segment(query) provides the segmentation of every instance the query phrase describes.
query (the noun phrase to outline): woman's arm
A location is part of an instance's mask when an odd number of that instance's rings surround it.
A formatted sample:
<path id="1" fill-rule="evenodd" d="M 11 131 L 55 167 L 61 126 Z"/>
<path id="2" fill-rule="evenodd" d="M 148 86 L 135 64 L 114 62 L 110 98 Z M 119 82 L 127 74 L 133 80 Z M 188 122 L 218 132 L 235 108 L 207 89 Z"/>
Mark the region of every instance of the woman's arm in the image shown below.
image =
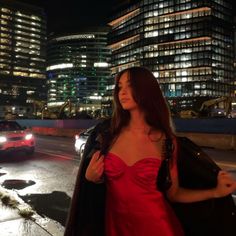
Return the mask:
<path id="1" fill-rule="evenodd" d="M 167 196 L 170 201 L 177 202 L 187 203 L 201 201 L 209 199 L 214 198 L 222 197 L 232 193 L 232 192 L 236 191 L 236 182 L 229 173 L 228 173 L 224 171 L 220 171 L 218 174 L 217 181 L 217 185 L 215 188 L 204 190 L 196 190 L 186 189 L 179 186 L 178 176 L 177 163 L 177 142 L 175 138 L 174 141 L 174 147 L 175 145 L 173 156 L 173 162 L 170 168 L 171 177 L 172 181 L 172 184 L 170 188 L 167 192 Z"/>
<path id="2" fill-rule="evenodd" d="M 100 151 L 96 151 L 93 155 L 88 166 L 86 170 L 85 177 L 88 181 L 90 181 L 94 183 L 102 183 L 103 181 L 104 163 L 104 157 L 100 155 Z"/>

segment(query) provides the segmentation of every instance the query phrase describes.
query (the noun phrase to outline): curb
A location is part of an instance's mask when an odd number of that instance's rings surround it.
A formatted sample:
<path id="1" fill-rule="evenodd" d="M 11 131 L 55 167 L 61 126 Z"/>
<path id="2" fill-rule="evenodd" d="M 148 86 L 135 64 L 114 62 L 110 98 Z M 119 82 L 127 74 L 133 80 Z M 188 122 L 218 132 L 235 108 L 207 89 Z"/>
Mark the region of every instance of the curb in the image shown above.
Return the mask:
<path id="1" fill-rule="evenodd" d="M 33 210 L 31 206 L 26 203 L 18 196 L 16 191 L 6 189 L 1 186 L 0 187 L 0 197 L 2 204 L 2 205 L 8 209 L 14 210 L 14 213 L 18 214 L 20 218 L 31 223 L 31 224 L 35 224 L 41 228 L 49 236 L 63 236 L 64 234 L 64 227 L 59 223 L 47 217 L 44 217 L 38 214 Z M 6 198 L 10 198 L 8 203 L 4 202 Z M 11 205 L 12 201 L 16 205 Z"/>

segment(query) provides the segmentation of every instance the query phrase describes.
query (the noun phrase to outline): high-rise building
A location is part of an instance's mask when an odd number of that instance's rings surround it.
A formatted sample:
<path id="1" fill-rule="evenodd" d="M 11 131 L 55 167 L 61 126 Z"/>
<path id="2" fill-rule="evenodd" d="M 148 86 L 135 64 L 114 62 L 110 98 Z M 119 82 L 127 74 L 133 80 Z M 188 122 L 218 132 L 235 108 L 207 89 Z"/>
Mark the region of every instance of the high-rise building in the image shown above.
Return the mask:
<path id="1" fill-rule="evenodd" d="M 4 117 L 4 114 L 9 113 L 15 113 L 21 116 L 28 116 L 32 115 L 33 107 L 33 101 L 46 99 L 46 21 L 46 17 L 43 10 L 37 7 L 20 3 L 16 1 L 0 0 L 0 117 Z"/>
<path id="2" fill-rule="evenodd" d="M 199 108 L 203 101 L 213 98 L 233 95 L 233 85 L 235 80 L 233 74 L 233 16 L 230 1 L 224 0 L 145 0 L 131 1 L 120 1 L 118 8 L 115 8 L 109 23 L 112 29 L 109 35 L 109 45 L 112 51 L 111 64 L 112 73 L 115 74 L 125 68 L 133 66 L 144 66 L 149 68 L 160 82 L 164 94 L 167 98 L 172 108 L 177 110 Z"/>
<path id="3" fill-rule="evenodd" d="M 102 97 L 106 91 L 106 87 L 109 79 L 110 79 L 110 70 L 109 66 L 110 58 L 110 50 L 107 46 L 107 34 L 109 29 L 107 26 L 95 29 L 90 29 L 86 31 L 69 34 L 58 35 L 50 37 L 48 44 L 48 48 L 47 52 L 48 58 L 47 72 L 48 84 L 48 106 L 60 106 L 68 100 L 70 100 L 73 105 L 76 109 L 76 111 L 87 110 L 96 110 L 101 109 L 101 101 Z"/>
<path id="4" fill-rule="evenodd" d="M 234 38 L 234 79 L 235 77 L 234 82 L 234 97 L 236 97 L 236 16 L 234 16 L 234 24 L 233 28 Z"/>

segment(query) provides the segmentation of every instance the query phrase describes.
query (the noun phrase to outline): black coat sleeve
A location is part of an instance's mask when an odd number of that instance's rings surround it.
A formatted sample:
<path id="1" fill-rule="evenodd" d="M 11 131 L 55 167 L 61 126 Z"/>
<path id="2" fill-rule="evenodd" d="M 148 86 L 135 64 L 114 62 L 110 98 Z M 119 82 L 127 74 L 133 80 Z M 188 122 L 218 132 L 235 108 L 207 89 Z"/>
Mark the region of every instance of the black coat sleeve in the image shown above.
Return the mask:
<path id="1" fill-rule="evenodd" d="M 94 129 L 87 141 L 85 147 L 84 154 L 81 161 L 77 177 L 74 191 L 70 207 L 66 225 L 65 232 L 64 236 L 105 236 L 104 230 L 105 208 L 105 183 L 97 184 L 87 181 L 85 177 L 85 173 L 89 163 L 92 156 L 95 151 L 100 149 L 99 144 L 96 139 L 101 129 L 101 124 L 98 124 Z"/>

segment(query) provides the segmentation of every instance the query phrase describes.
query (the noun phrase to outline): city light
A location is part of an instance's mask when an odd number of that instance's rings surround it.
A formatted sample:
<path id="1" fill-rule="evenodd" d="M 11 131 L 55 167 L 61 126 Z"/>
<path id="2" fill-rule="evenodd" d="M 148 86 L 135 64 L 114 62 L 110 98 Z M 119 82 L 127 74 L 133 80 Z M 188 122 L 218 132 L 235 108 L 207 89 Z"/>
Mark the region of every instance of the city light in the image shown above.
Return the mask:
<path id="1" fill-rule="evenodd" d="M 94 67 L 108 67 L 108 63 L 106 62 L 95 62 L 94 65 Z"/>
<path id="2" fill-rule="evenodd" d="M 71 68 L 73 67 L 73 64 L 71 63 L 61 63 L 63 64 L 59 64 L 50 66 L 47 67 L 47 71 L 60 69 Z"/>

